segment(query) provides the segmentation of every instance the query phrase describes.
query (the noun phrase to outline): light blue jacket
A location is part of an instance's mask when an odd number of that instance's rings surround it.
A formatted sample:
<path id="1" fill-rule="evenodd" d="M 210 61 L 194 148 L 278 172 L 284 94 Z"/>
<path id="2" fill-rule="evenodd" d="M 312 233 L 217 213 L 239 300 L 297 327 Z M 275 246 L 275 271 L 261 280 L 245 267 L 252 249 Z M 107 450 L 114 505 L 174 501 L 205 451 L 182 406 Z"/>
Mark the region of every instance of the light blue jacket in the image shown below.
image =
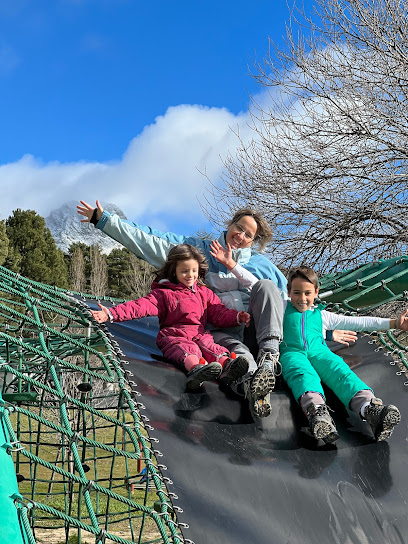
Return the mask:
<path id="1" fill-rule="evenodd" d="M 104 211 L 96 227 L 123 245 L 138 257 L 148 262 L 156 268 L 162 267 L 171 248 L 181 243 L 185 243 L 198 247 L 204 254 L 210 267 L 206 277 L 206 283 L 220 298 L 227 307 L 235 309 L 239 311 L 248 309 L 250 290 L 241 283 L 226 267 L 215 260 L 210 253 L 210 240 L 203 240 L 197 237 L 179 235 L 169 232 L 163 232 L 141 225 L 121 219 L 118 215 Z M 273 281 L 279 289 L 286 293 L 287 287 L 286 279 L 279 269 L 264 256 L 249 248 L 233 250 L 233 259 L 259 279 L 268 279 Z M 225 237 L 226 230 L 220 236 L 219 241 L 222 246 L 226 247 Z"/>

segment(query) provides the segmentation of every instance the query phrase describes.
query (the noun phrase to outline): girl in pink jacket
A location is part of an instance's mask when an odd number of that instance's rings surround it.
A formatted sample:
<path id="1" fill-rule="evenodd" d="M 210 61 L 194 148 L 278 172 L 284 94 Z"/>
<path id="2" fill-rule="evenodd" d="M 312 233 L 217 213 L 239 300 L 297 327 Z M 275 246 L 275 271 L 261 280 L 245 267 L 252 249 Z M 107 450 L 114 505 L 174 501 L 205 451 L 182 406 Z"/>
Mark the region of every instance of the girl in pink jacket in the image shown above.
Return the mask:
<path id="1" fill-rule="evenodd" d="M 196 248 L 187 244 L 181 244 L 171 249 L 164 265 L 158 272 L 149 294 L 139 299 L 108 308 L 99 304 L 100 310 L 91 312 L 96 321 L 100 323 L 107 321 L 124 321 L 150 316 L 159 316 L 160 331 L 157 338 L 157 344 L 165 357 L 174 362 L 183 365 L 187 371 L 187 388 L 196 390 L 204 381 L 219 379 L 228 385 L 247 373 L 250 362 L 242 355 L 236 357 L 234 353 L 230 353 L 223 347 L 215 343 L 210 333 L 205 330 L 208 321 L 217 328 L 230 328 L 242 324 L 249 325 L 250 316 L 247 312 L 230 309 L 223 305 L 217 295 L 203 284 L 203 279 L 208 268 L 204 255 Z"/>

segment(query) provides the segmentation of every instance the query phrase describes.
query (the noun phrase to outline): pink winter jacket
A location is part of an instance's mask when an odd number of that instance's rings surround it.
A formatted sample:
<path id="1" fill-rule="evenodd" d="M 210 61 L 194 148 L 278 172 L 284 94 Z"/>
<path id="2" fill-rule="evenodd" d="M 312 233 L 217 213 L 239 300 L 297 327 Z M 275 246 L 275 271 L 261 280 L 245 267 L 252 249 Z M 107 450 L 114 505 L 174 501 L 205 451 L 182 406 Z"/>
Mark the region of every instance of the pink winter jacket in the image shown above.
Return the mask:
<path id="1" fill-rule="evenodd" d="M 144 297 L 115 306 L 109 309 L 115 321 L 125 321 L 150 316 L 159 316 L 160 332 L 166 336 L 178 336 L 182 331 L 182 335 L 191 339 L 205 332 L 205 325 L 209 322 L 217 328 L 226 328 L 238 326 L 237 318 L 238 312 L 223 305 L 217 295 L 207 287 L 195 284 L 192 289 L 180 284 L 174 284 L 167 280 L 161 280 L 161 282 L 153 282 L 151 292 Z"/>

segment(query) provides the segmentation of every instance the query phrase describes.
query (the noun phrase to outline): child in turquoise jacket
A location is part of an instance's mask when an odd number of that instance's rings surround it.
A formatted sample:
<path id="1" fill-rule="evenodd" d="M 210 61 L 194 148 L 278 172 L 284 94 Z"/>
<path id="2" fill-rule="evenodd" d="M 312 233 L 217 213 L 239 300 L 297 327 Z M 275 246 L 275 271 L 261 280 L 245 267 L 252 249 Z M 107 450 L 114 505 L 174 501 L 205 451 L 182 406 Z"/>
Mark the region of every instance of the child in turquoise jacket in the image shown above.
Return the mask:
<path id="1" fill-rule="evenodd" d="M 332 443 L 340 437 L 326 405 L 322 382 L 332 390 L 345 406 L 358 414 L 369 423 L 377 441 L 387 440 L 391 436 L 393 429 L 400 421 L 400 414 L 398 408 L 392 405 L 384 405 L 380 399 L 376 398 L 371 388 L 362 381 L 339 356 L 330 351 L 323 339 L 324 318 L 330 318 L 333 314 L 312 305 L 318 293 L 318 279 L 316 274 L 310 267 L 302 266 L 290 271 L 288 282 L 288 293 L 290 298 L 285 311 L 283 326 L 283 340 L 280 346 L 280 358 L 283 376 L 309 420 L 310 430 L 314 437 L 328 443 Z M 393 320 L 365 317 L 358 318 L 350 316 L 348 326 L 356 330 L 378 330 L 378 325 L 385 329 L 392 328 L 408 330 L 408 310 Z"/>

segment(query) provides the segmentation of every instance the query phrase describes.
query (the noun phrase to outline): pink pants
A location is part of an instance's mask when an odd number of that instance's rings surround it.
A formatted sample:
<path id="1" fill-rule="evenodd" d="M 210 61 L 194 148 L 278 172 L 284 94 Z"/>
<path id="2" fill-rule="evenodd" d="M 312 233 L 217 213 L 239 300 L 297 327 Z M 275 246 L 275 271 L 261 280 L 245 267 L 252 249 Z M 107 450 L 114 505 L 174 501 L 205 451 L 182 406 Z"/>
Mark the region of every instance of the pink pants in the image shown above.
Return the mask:
<path id="1" fill-rule="evenodd" d="M 203 333 L 195 336 L 191 339 L 185 336 L 166 336 L 160 333 L 157 339 L 157 345 L 165 357 L 172 361 L 184 366 L 184 361 L 187 355 L 197 355 L 198 358 L 204 357 L 207 362 L 217 361 L 221 356 L 230 354 L 227 349 L 215 343 L 210 333 Z"/>

